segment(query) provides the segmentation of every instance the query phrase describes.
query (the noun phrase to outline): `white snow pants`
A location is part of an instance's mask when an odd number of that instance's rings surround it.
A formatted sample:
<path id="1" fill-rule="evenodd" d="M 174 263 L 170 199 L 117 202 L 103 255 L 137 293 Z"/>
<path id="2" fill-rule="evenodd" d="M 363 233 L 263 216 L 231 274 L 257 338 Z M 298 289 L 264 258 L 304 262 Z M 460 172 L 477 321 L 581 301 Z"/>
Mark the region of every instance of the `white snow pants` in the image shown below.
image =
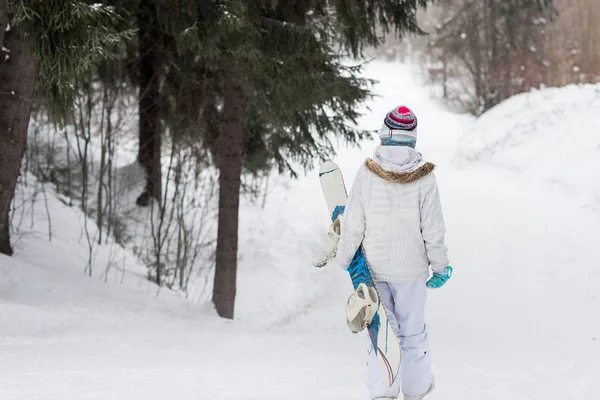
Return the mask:
<path id="1" fill-rule="evenodd" d="M 380 364 L 371 345 L 368 356 L 368 383 L 371 399 L 382 397 L 397 398 L 400 394 L 400 388 L 406 396 L 417 397 L 423 394 L 428 390 L 432 380 L 431 364 L 429 351 L 427 327 L 425 321 L 425 306 L 427 294 L 425 282 L 409 283 L 376 282 L 379 293 L 388 313 L 389 320 L 399 338 L 403 352 L 399 376 L 391 387 L 387 387 L 387 378 L 383 376 Z"/>

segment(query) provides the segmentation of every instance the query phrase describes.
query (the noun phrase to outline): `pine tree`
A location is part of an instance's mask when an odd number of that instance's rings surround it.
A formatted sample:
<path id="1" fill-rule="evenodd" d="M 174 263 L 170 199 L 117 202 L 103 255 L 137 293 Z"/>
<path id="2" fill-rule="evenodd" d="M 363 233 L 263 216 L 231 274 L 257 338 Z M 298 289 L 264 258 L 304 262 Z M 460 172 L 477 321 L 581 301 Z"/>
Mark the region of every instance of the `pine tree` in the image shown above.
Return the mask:
<path id="1" fill-rule="evenodd" d="M 35 58 L 30 44 L 18 28 L 9 25 L 8 6 L 4 0 L 0 0 L 0 43 L 2 50 L 0 54 L 0 166 L 0 230 L 0 253 L 12 256 L 13 252 L 10 241 L 10 206 L 12 202 L 19 173 L 21 162 L 25 149 L 27 130 L 35 83 Z"/>
<path id="2" fill-rule="evenodd" d="M 81 1 L 57 0 L 38 1 L 34 0 L 8 1 L 0 0 L 0 43 L 2 47 L 0 62 L 0 162 L 2 166 L 0 174 L 0 252 L 11 255 L 9 216 L 11 204 L 19 174 L 21 159 L 25 149 L 29 117 L 35 87 L 50 107 L 57 122 L 65 121 L 82 82 L 97 63 L 113 56 L 113 51 L 116 45 L 130 36 L 130 32 L 117 33 L 114 28 L 119 19 L 111 8 L 97 4 L 91 5 Z"/>
<path id="3" fill-rule="evenodd" d="M 197 19 L 193 26 L 183 31 L 180 37 L 181 47 L 201 55 L 205 64 L 213 71 L 223 90 L 217 97 L 222 99 L 224 111 L 211 114 L 219 120 L 214 125 L 217 132 L 207 132 L 207 137 L 219 137 L 219 145 L 215 155 L 220 173 L 219 220 L 213 301 L 220 316 L 233 319 L 236 287 L 239 198 L 242 166 L 269 170 L 275 166 L 281 172 L 297 173 L 294 164 L 309 168 L 314 159 L 324 159 L 334 154 L 331 137 L 336 136 L 354 144 L 367 134 L 355 127 L 358 105 L 370 96 L 367 86 L 368 81 L 360 78 L 361 67 L 343 65 L 342 58 L 349 55 L 359 56 L 365 46 L 380 43 L 376 33 L 377 23 L 387 29 L 394 28 L 400 33 L 418 31 L 415 20 L 417 4 L 425 5 L 425 1 L 406 1 L 402 3 L 382 1 L 333 2 L 317 1 L 219 1 L 199 1 Z"/>
<path id="4" fill-rule="evenodd" d="M 161 67 L 160 54 L 162 38 L 158 23 L 157 8 L 154 0 L 140 0 L 137 21 L 138 31 L 139 73 L 139 144 L 138 161 L 143 167 L 146 173 L 146 187 L 136 204 L 144 206 L 149 204 L 149 199 L 153 199 L 160 203 L 162 194 L 161 185 L 162 176 L 161 171 L 161 136 L 159 126 L 159 112 Z"/>

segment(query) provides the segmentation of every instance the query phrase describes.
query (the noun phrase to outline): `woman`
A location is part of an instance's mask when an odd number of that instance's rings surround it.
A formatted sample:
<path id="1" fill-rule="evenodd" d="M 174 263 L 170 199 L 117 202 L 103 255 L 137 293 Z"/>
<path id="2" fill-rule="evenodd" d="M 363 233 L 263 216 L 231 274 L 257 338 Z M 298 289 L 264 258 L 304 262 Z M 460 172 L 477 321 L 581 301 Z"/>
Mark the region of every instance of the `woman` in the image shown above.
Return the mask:
<path id="1" fill-rule="evenodd" d="M 375 149 L 373 159 L 368 159 L 358 172 L 351 191 L 341 223 L 341 235 L 337 251 L 337 262 L 346 270 L 356 251 L 362 243 L 382 300 L 401 343 L 403 354 L 400 375 L 392 387 L 388 387 L 377 363 L 376 355 L 371 349 L 368 360 L 370 399 L 396 399 L 402 390 L 405 400 L 421 400 L 434 389 L 434 378 L 432 374 L 425 317 L 426 288 L 441 288 L 452 275 L 452 269 L 448 264 L 447 249 L 444 243 L 445 227 L 433 164 L 424 161 L 415 148 L 417 140 L 417 118 L 411 110 L 404 106 L 399 106 L 387 114 L 380 132 L 381 145 Z M 433 276 L 429 279 L 429 265 L 433 271 Z"/>

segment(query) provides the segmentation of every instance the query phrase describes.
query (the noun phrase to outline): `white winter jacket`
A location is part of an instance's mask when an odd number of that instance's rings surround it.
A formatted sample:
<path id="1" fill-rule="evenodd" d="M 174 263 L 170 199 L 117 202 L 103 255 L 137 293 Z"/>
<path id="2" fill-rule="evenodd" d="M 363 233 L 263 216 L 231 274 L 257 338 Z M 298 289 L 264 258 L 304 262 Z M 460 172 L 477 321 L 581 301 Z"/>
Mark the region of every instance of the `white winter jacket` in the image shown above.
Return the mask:
<path id="1" fill-rule="evenodd" d="M 341 267 L 347 268 L 357 250 L 362 243 L 375 280 L 401 283 L 424 281 L 429 277 L 429 265 L 435 271 L 442 271 L 448 264 L 447 249 L 444 243 L 445 228 L 436 178 L 433 172 L 434 165 L 420 160 L 405 172 L 394 172 L 402 169 L 389 164 L 393 159 L 381 160 L 376 157 L 379 162 L 369 159 L 359 170 L 351 190 L 341 223 L 341 235 L 337 252 L 337 262 Z"/>

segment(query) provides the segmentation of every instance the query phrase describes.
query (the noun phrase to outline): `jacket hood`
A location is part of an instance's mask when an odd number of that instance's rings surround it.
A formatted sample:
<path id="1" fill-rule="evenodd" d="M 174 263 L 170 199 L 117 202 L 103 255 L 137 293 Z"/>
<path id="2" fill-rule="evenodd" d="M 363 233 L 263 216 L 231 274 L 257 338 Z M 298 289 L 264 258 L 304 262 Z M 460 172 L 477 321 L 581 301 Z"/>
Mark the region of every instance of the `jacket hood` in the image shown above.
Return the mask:
<path id="1" fill-rule="evenodd" d="M 411 147 L 405 146 L 379 146 L 375 148 L 373 155 L 373 160 L 383 167 L 386 170 L 401 173 L 408 172 L 418 166 L 422 161 L 421 154 Z"/>
<path id="2" fill-rule="evenodd" d="M 435 165 L 429 162 L 420 161 L 415 167 L 405 172 L 398 172 L 387 170 L 380 164 L 372 159 L 367 159 L 365 164 L 368 170 L 386 181 L 393 183 L 405 184 L 413 182 L 424 177 L 434 171 Z"/>

